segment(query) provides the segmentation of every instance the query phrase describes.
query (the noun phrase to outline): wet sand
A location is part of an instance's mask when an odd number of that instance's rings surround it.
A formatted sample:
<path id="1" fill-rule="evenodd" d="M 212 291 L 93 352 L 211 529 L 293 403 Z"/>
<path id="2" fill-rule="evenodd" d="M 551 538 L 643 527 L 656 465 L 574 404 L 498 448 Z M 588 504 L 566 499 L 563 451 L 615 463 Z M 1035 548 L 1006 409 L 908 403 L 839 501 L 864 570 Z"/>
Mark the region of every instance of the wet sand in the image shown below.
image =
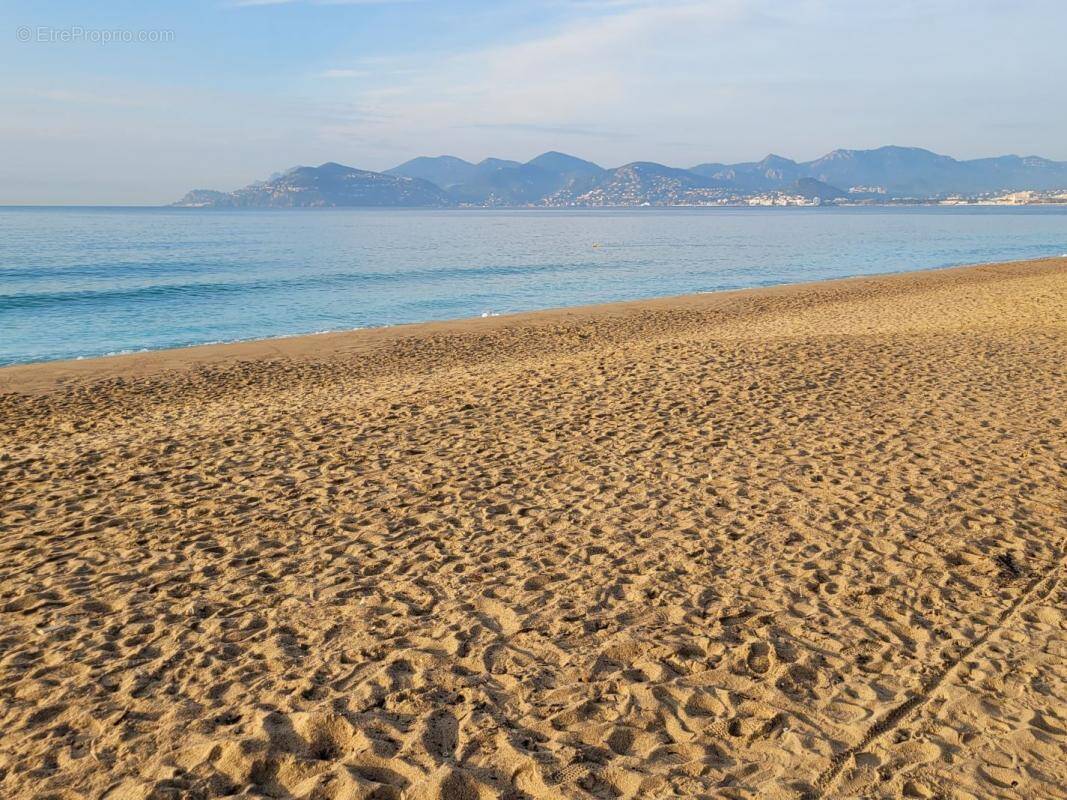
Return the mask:
<path id="1" fill-rule="evenodd" d="M 1067 521 L 1067 259 L 1052 259 L 557 311 L 0 369 L 0 798 L 157 798 L 546 798 L 1067 797 L 1067 622 L 1063 568 Z"/>

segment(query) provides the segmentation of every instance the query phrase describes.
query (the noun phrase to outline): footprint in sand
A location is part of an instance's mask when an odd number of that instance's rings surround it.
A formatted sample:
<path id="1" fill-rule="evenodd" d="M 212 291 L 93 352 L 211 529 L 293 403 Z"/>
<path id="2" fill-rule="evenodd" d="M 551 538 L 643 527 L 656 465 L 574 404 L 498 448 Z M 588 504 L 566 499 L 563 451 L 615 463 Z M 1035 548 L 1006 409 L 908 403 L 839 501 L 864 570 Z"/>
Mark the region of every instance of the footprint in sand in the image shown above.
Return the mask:
<path id="1" fill-rule="evenodd" d="M 421 738 L 425 748 L 433 757 L 439 760 L 449 760 L 454 758 L 459 736 L 459 726 L 455 717 L 447 710 L 441 709 L 432 713 L 427 720 L 425 728 Z"/>
<path id="2" fill-rule="evenodd" d="M 769 646 L 763 642 L 756 642 L 750 645 L 746 660 L 746 664 L 749 670 L 754 674 L 760 676 L 766 675 L 771 669 L 772 665 L 772 652 Z"/>

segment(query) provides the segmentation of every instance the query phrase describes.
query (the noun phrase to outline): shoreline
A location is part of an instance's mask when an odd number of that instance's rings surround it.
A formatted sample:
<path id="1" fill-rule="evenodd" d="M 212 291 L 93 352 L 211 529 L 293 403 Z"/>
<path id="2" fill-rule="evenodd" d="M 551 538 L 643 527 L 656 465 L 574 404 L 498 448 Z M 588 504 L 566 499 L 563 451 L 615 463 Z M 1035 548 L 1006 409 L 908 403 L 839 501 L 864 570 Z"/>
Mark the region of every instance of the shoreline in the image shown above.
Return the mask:
<path id="1" fill-rule="evenodd" d="M 939 267 L 743 289 L 703 292 L 654 298 L 534 310 L 492 316 L 418 322 L 186 346 L 82 358 L 13 364 L 0 367 L 0 394 L 39 394 L 108 379 L 143 379 L 166 373 L 179 373 L 202 368 L 223 368 L 238 362 L 282 359 L 306 361 L 370 353 L 400 341 L 439 336 L 479 335 L 514 328 L 546 327 L 563 322 L 574 324 L 613 320 L 649 312 L 677 310 L 711 312 L 746 301 L 775 300 L 785 301 L 794 296 L 822 295 L 822 300 L 842 299 L 840 294 L 883 286 L 903 292 L 934 287 L 944 282 L 993 272 L 1025 272 L 1035 265 L 1055 265 L 1067 270 L 1067 256 Z"/>
<path id="2" fill-rule="evenodd" d="M 0 721 L 0 796 L 7 800 L 60 796 L 105 798 L 217 797 L 579 800 L 592 797 L 914 797 L 1053 797 L 1066 782 L 1067 709 L 1049 699 L 1067 696 L 1067 522 L 1064 518 L 1067 386 L 1067 258 L 938 270 L 187 350 L 24 368 L 13 376 L 36 394 L 0 394 Z"/>

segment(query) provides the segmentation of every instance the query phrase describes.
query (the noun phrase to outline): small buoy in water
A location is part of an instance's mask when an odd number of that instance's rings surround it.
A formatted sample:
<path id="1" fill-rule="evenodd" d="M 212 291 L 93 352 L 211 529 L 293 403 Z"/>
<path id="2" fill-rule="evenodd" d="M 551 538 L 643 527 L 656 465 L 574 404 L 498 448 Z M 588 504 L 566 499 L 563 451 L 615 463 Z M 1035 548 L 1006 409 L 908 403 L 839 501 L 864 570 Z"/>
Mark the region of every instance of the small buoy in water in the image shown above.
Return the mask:
<path id="1" fill-rule="evenodd" d="M 595 241 L 592 245 L 593 248 L 598 248 L 600 247 L 600 243 L 596 242 Z"/>

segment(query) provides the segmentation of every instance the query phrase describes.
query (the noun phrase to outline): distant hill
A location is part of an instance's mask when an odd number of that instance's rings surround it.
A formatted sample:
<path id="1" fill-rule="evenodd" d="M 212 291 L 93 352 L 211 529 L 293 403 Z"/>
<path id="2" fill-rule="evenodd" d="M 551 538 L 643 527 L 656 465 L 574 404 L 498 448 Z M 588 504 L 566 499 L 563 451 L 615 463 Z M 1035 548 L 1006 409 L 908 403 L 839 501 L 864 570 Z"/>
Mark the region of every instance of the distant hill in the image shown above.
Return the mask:
<path id="1" fill-rule="evenodd" d="M 383 174 L 426 180 L 446 190 L 456 185 L 465 183 L 473 179 L 479 168 L 474 164 L 456 157 L 444 155 L 435 157 L 417 157 L 388 170 Z"/>
<path id="2" fill-rule="evenodd" d="M 744 191 L 783 191 L 800 178 L 808 177 L 845 190 L 855 188 L 859 194 L 868 189 L 876 189 L 878 194 L 890 197 L 934 198 L 954 194 L 975 194 L 1005 192 L 1027 189 L 1046 190 L 1067 187 L 1067 163 L 1032 157 L 1007 156 L 961 161 L 920 148 L 887 146 L 871 150 L 837 150 L 812 161 L 799 163 L 772 154 L 760 162 L 736 164 L 702 164 L 691 168 L 692 172 L 729 181 L 736 189 Z"/>
<path id="3" fill-rule="evenodd" d="M 702 164 L 692 168 L 691 172 L 724 182 L 735 189 L 755 192 L 781 190 L 802 177 L 807 176 L 801 166 L 789 159 L 772 154 L 757 162 L 748 162 L 731 165 L 721 164 Z"/>
<path id="4" fill-rule="evenodd" d="M 453 156 L 418 157 L 381 173 L 356 169 L 331 162 L 317 167 L 298 167 L 235 191 L 194 190 L 174 205 L 190 207 L 470 206 L 484 207 L 685 205 L 726 201 L 777 193 L 831 202 L 847 197 L 887 200 L 897 198 L 934 199 L 957 194 L 969 196 L 1017 191 L 1067 189 L 1067 164 L 1038 157 L 1003 156 L 961 161 L 920 148 L 890 146 L 869 150 L 835 150 L 820 158 L 802 163 L 772 153 L 760 161 L 731 164 L 708 162 L 684 170 L 651 162 L 636 162 L 609 169 L 565 153 L 550 150 L 525 163 L 490 157 L 476 164 Z"/>
<path id="5" fill-rule="evenodd" d="M 884 147 L 873 150 L 836 150 L 820 158 L 802 165 L 805 174 L 831 184 L 847 188 L 855 186 L 882 187 L 888 194 L 923 197 L 963 191 L 984 191 L 1000 188 L 973 169 L 963 162 L 919 148 Z"/>
<path id="6" fill-rule="evenodd" d="M 725 182 L 699 175 L 687 170 L 673 168 L 652 162 L 636 162 L 611 170 L 605 170 L 588 184 L 557 192 L 551 199 L 558 204 L 607 206 L 671 205 L 691 203 L 711 197 L 726 186 Z"/>
<path id="7" fill-rule="evenodd" d="M 785 190 L 785 194 L 797 195 L 809 199 L 819 199 L 822 203 L 848 197 L 848 193 L 815 178 L 805 177 L 797 180 Z"/>
<path id="8" fill-rule="evenodd" d="M 279 208 L 368 206 L 389 207 L 423 206 L 436 207 L 452 205 L 452 201 L 442 189 L 428 181 L 356 169 L 328 161 L 318 167 L 297 167 L 271 179 L 226 193 L 209 190 L 195 190 L 173 205 L 184 207 L 212 207 L 219 208 L 270 207 Z"/>
<path id="9" fill-rule="evenodd" d="M 604 174 L 607 170 L 594 163 L 556 151 L 549 151 L 534 158 L 527 162 L 527 166 L 535 167 L 566 179 L 577 178 L 595 178 Z"/>
<path id="10" fill-rule="evenodd" d="M 477 171 L 469 181 L 449 188 L 449 193 L 455 201 L 464 204 L 492 206 L 519 206 L 535 204 L 546 195 L 552 193 L 557 178 L 551 173 L 532 165 L 493 159 L 488 159 L 477 164 Z"/>
<path id="11" fill-rule="evenodd" d="M 215 190 L 198 189 L 190 191 L 179 201 L 171 205 L 182 207 L 198 208 L 203 207 L 234 207 L 233 198 L 231 194 Z"/>
<path id="12" fill-rule="evenodd" d="M 399 175 L 431 181 L 447 191 L 455 203 L 493 206 L 536 205 L 547 196 L 568 188 L 572 190 L 587 186 L 605 171 L 599 165 L 566 154 L 549 151 L 525 163 L 493 158 L 488 158 L 475 164 L 450 156 L 441 156 L 434 158 L 417 158 L 386 171 L 386 174 Z"/>

